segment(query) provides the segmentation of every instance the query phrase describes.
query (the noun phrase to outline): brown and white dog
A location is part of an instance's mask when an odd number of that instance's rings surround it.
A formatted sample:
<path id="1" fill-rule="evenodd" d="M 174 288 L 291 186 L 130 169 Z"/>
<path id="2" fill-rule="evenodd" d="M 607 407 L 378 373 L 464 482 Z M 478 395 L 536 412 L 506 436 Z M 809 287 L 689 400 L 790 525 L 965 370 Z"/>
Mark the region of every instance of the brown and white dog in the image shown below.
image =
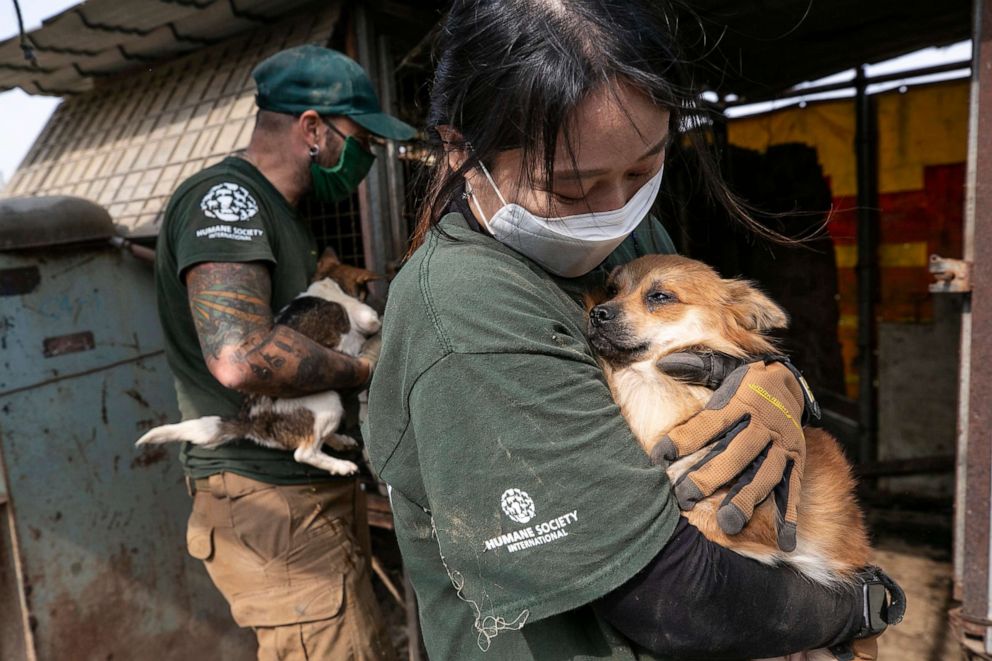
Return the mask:
<path id="1" fill-rule="evenodd" d="M 788 326 L 787 313 L 747 281 L 720 278 L 709 266 L 681 256 L 645 256 L 615 270 L 609 278 L 607 296 L 608 320 L 590 318 L 589 340 L 599 355 L 612 393 L 638 441 L 648 454 L 663 434 L 704 408 L 713 391 L 681 382 L 660 371 L 655 365 L 663 356 L 680 351 L 713 351 L 740 357 L 778 353 L 767 332 Z M 853 473 L 837 441 L 822 429 L 804 428 L 807 448 L 798 521 L 796 550 L 781 552 L 776 542 L 777 508 L 770 497 L 757 507 L 750 522 L 738 535 L 725 535 L 717 523 L 716 511 L 728 490 L 720 490 L 683 514 L 711 541 L 766 564 L 789 564 L 813 581 L 828 585 L 844 582 L 869 562 L 871 551 L 863 515 L 856 502 Z M 709 446 L 670 465 L 667 472 L 673 483 L 707 453 Z"/>
<path id="2" fill-rule="evenodd" d="M 247 395 L 237 418 L 208 416 L 153 428 L 136 442 L 137 446 L 183 441 L 210 448 L 238 439 L 247 438 L 262 446 L 293 451 L 295 460 L 325 470 L 334 475 L 348 475 L 357 472 L 358 466 L 354 462 L 330 456 L 320 449 L 325 442 L 336 450 L 351 450 L 358 446 L 352 438 L 336 433 L 344 415 L 344 408 L 339 394 L 333 390 L 295 398 L 275 398 L 259 395 Z M 379 331 L 381 325 L 377 312 L 364 303 L 368 281 L 381 278 L 375 273 L 341 264 L 332 250 L 327 249 L 319 261 L 313 283 L 276 316 L 274 323 L 285 325 L 324 346 L 355 357 L 368 337 Z"/>

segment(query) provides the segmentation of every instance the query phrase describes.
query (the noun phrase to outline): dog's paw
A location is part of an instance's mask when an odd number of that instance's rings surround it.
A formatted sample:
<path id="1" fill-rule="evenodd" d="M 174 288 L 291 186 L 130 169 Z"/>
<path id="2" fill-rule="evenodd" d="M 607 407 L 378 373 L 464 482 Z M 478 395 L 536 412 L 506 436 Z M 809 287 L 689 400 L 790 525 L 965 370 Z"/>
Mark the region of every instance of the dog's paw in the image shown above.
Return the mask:
<path id="1" fill-rule="evenodd" d="M 339 475 L 343 476 L 352 475 L 358 472 L 358 466 L 352 462 L 344 460 L 336 460 L 334 466 L 325 469 L 332 475 Z"/>
<path id="2" fill-rule="evenodd" d="M 353 450 L 359 447 L 359 443 L 349 436 L 341 434 L 332 434 L 324 441 L 336 450 L 341 451 Z"/>
<path id="3" fill-rule="evenodd" d="M 294 459 L 299 462 L 307 464 L 326 471 L 333 475 L 351 475 L 358 472 L 358 467 L 354 462 L 336 458 L 314 449 L 312 446 L 307 448 L 298 448 L 294 453 Z"/>

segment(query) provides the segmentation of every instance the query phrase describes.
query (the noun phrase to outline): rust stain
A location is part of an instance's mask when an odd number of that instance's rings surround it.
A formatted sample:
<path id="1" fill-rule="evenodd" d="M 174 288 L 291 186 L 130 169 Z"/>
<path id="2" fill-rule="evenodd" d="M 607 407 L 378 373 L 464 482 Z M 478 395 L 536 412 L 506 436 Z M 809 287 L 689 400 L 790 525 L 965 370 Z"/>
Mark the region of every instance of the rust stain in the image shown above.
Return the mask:
<path id="1" fill-rule="evenodd" d="M 0 317 L 0 349 L 7 349 L 7 335 L 14 327 L 13 317 Z"/>
<path id="2" fill-rule="evenodd" d="M 208 614 L 187 626 L 165 631 L 154 618 L 160 613 L 144 603 L 143 595 L 162 579 L 153 572 L 138 570 L 134 560 L 137 548 L 121 547 L 101 563 L 99 569 L 81 591 L 61 590 L 51 602 L 38 633 L 39 658 L 58 659 L 98 659 L 102 661 L 115 661 L 140 657 L 174 661 L 184 659 L 220 659 L 223 655 L 222 645 L 230 639 L 224 636 L 232 630 L 227 613 Z M 146 656 L 152 650 L 157 651 L 150 657 Z"/>
<path id="3" fill-rule="evenodd" d="M 103 380 L 101 395 L 101 416 L 102 422 L 106 425 L 108 424 L 107 403 L 107 381 L 106 376 Z"/>
<path id="4" fill-rule="evenodd" d="M 150 408 L 150 405 L 136 388 L 130 388 L 132 389 L 125 390 L 124 393 L 146 408 Z"/>
<path id="5" fill-rule="evenodd" d="M 146 431 L 151 429 L 154 427 L 164 424 L 168 421 L 168 413 L 160 412 L 153 418 L 147 418 L 136 421 L 135 426 L 140 431 Z"/>
<path id="6" fill-rule="evenodd" d="M 43 355 L 47 358 L 73 353 L 93 350 L 95 347 L 95 342 L 93 334 L 90 330 L 77 333 L 54 337 L 45 338 L 43 341 Z"/>
<path id="7" fill-rule="evenodd" d="M 144 468 L 158 463 L 167 458 L 169 452 L 163 447 L 157 446 L 148 448 L 144 452 L 133 459 L 130 464 L 131 468 L 141 467 Z"/>
<path id="8" fill-rule="evenodd" d="M 82 267 L 100 257 L 100 253 L 97 253 L 75 262 L 62 269 L 50 273 L 49 278 L 54 279 L 64 274 Z M 45 263 L 43 259 L 40 263 Z"/>

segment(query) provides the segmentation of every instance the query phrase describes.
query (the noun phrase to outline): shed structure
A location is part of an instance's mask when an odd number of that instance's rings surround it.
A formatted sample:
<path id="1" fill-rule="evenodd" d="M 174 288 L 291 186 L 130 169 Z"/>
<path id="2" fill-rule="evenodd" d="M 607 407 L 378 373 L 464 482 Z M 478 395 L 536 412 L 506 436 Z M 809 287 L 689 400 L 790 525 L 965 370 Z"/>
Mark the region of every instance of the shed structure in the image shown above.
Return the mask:
<path id="1" fill-rule="evenodd" d="M 254 113 L 250 69 L 265 56 L 297 43 L 322 43 L 350 53 L 370 72 L 385 106 L 414 125 L 422 125 L 422 96 L 432 68 L 429 57 L 431 29 L 438 19 L 440 2 L 271 0 L 89 0 L 50 19 L 28 38 L 38 55 L 38 67 L 24 62 L 16 38 L 0 44 L 0 89 L 19 87 L 31 93 L 64 96 L 62 103 L 3 193 L 8 196 L 71 195 L 89 198 L 107 209 L 118 233 L 150 244 L 159 229 L 166 199 L 183 178 L 247 145 Z M 747 102 L 775 98 L 800 82 L 928 46 L 941 45 L 974 36 L 982 46 L 982 65 L 988 58 L 990 0 L 950 0 L 942 4 L 915 0 L 770 0 L 760 3 L 703 0 L 691 4 L 697 15 L 682 17 L 683 36 L 698 67 L 697 82 L 725 102 L 731 94 Z M 404 197 L 409 171 L 418 165 L 390 147 L 357 195 L 336 207 L 307 207 L 322 243 L 334 245 L 343 258 L 384 272 L 396 265 L 409 231 L 410 206 Z M 957 580 L 973 642 L 992 652 L 986 625 L 992 617 L 989 594 L 989 438 L 980 433 L 984 412 L 964 404 L 959 418 L 958 457 Z M 973 80 L 964 256 L 969 260 L 988 237 L 975 236 L 976 219 L 989 213 L 974 164 L 985 158 L 976 146 L 989 144 L 988 127 L 979 122 L 979 86 L 987 102 L 989 82 L 976 65 Z M 57 618 L 33 609 L 40 599 L 29 595 L 44 585 L 26 583 L 29 572 L 14 562 L 15 584 L 23 610 L 26 638 L 36 637 L 37 659 L 57 658 L 55 643 L 44 642 Z M 992 380 L 968 370 L 970 311 L 991 305 L 986 299 L 965 302 L 965 334 L 962 340 L 962 402 L 979 402 Z M 849 265 L 870 276 L 858 286 L 867 291 L 880 256 L 868 230 L 867 239 L 846 253 Z M 11 554 L 29 556 L 34 539 L 29 524 L 14 517 L 16 493 L 10 490 Z M 856 131 L 862 147 L 869 153 L 874 110 L 861 80 Z M 871 186 L 871 159 L 859 161 L 856 200 L 863 209 Z M 174 415 L 167 380 L 155 385 L 155 415 Z M 871 305 L 861 308 L 866 325 L 861 348 L 871 354 Z M 4 440 L 10 434 L 0 422 L 0 444 L 9 476 L 16 470 Z M 73 565 L 63 556 L 58 578 L 74 585 Z M 135 430 L 116 428 L 112 442 L 125 444 Z M 988 315 L 979 314 L 975 338 L 987 336 Z M 973 525 L 965 540 L 964 500 L 967 496 Z M 851 224 L 871 230 L 871 212 Z M 142 343 L 142 350 L 156 350 L 154 331 Z M 147 282 L 129 275 L 128 286 L 147 289 Z M 870 369 L 859 382 L 870 391 Z M 17 392 L 28 393 L 37 386 L 29 382 Z M 53 530 L 65 530 L 66 523 L 51 522 Z M 0 388 L 0 406 L 11 395 Z M 859 288 L 860 302 L 870 302 Z"/>
<path id="2" fill-rule="evenodd" d="M 430 3 L 371 8 L 362 3 L 303 0 L 198 0 L 191 2 L 132 0 L 89 0 L 51 18 L 27 37 L 39 61 L 34 67 L 23 60 L 17 38 L 0 44 L 0 90 L 19 85 L 29 92 L 64 97 L 0 199 L 0 341 L 5 359 L 0 391 L 0 657 L 6 661 L 127 658 L 236 660 L 254 656 L 254 636 L 237 628 L 200 563 L 187 556 L 184 531 L 190 505 L 174 450 L 136 451 L 132 442 L 150 427 L 179 419 L 155 308 L 151 268 L 107 242 L 153 245 L 169 196 L 183 179 L 246 146 L 255 120 L 254 85 L 249 73 L 260 60 L 285 48 L 309 42 L 336 47 L 361 62 L 375 82 L 392 80 L 393 48 L 402 55 L 419 41 L 437 18 Z M 401 181 L 402 169 L 380 162 L 359 193 L 337 205 L 305 205 L 319 242 L 334 247 L 344 260 L 385 270 L 392 251 L 388 182 Z M 389 88 L 379 90 L 385 106 L 392 104 Z M 99 228 L 86 221 L 95 212 Z"/>

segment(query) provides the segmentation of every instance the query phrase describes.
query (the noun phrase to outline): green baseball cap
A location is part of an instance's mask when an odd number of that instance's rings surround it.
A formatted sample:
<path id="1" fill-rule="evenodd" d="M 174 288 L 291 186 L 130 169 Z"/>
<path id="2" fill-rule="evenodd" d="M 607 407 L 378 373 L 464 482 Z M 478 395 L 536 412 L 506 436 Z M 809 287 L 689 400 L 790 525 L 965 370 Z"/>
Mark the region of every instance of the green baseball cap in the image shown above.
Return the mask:
<path id="1" fill-rule="evenodd" d="M 383 112 L 369 79 L 360 65 L 342 53 L 326 48 L 313 45 L 303 45 L 278 52 L 257 65 L 251 74 L 257 86 L 256 104 L 261 110 L 298 115 L 311 109 L 323 116 L 346 116 L 376 135 L 393 140 L 408 140 L 416 134 L 415 128 Z"/>

